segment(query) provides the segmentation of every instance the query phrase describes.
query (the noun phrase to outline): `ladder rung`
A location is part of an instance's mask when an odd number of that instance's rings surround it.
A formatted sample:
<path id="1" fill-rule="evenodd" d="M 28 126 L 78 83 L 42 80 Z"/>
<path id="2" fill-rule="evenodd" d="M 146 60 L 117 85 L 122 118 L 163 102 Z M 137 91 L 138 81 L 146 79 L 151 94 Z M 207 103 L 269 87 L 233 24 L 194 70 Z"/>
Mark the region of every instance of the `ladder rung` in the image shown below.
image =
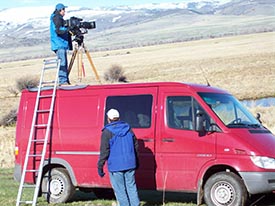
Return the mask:
<path id="1" fill-rule="evenodd" d="M 30 204 L 34 203 L 32 202 L 34 201 L 19 201 L 19 203 Z"/>
<path id="2" fill-rule="evenodd" d="M 30 155 L 28 156 L 30 157 L 42 157 L 42 154 L 32 154 Z"/>
<path id="3" fill-rule="evenodd" d="M 30 170 L 26 170 L 26 172 L 39 172 L 39 170 L 35 170 L 34 169 Z"/>
<path id="4" fill-rule="evenodd" d="M 28 185 L 24 184 L 23 187 L 24 188 L 35 188 L 37 186 L 35 185 Z"/>
<path id="5" fill-rule="evenodd" d="M 55 66 L 52 66 L 44 67 L 44 70 L 57 69 L 57 68 L 56 64 Z"/>
<path id="6" fill-rule="evenodd" d="M 56 82 L 54 81 L 45 81 L 41 82 L 41 84 L 54 84 Z"/>
<path id="7" fill-rule="evenodd" d="M 43 113 L 50 112 L 50 110 L 48 109 L 44 110 L 37 110 L 38 113 Z"/>
<path id="8" fill-rule="evenodd" d="M 39 98 L 46 98 L 53 97 L 53 95 L 40 95 Z"/>
<path id="9" fill-rule="evenodd" d="M 49 90 L 54 88 L 55 85 L 53 84 L 44 84 L 43 86 L 42 84 L 40 88 L 43 92 L 43 88 L 45 91 L 45 89 Z"/>
<path id="10" fill-rule="evenodd" d="M 44 139 L 33 139 L 32 142 L 44 142 L 46 140 Z"/>
<path id="11" fill-rule="evenodd" d="M 44 60 L 44 64 L 51 64 L 59 62 L 58 61 L 58 59 L 50 59 L 48 60 Z"/>
<path id="12" fill-rule="evenodd" d="M 47 124 L 39 124 L 37 125 L 33 125 L 36 127 L 47 127 Z"/>

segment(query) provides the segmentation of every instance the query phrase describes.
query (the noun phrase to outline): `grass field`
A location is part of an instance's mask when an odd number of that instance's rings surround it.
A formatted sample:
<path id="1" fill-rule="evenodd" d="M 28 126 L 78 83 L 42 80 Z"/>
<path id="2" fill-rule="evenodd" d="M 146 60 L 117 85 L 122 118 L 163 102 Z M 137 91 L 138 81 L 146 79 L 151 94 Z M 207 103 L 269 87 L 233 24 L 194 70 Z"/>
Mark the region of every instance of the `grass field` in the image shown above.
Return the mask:
<path id="1" fill-rule="evenodd" d="M 195 194 L 171 193 L 165 193 L 164 197 L 162 192 L 145 191 L 140 191 L 141 206 L 159 206 L 163 205 L 172 206 L 195 206 L 196 196 Z M 17 193 L 19 185 L 20 184 L 13 180 L 13 169 L 0 169 L 0 205 L 7 206 L 14 206 L 16 202 Z M 92 206 L 109 206 L 116 201 L 113 199 L 99 199 L 92 193 L 86 193 L 77 191 L 74 196 L 71 202 L 67 203 L 59 204 L 55 204 L 56 205 L 63 205 Z M 48 205 L 46 201 L 43 197 L 39 197 L 38 200 L 37 205 L 40 206 Z M 32 199 L 31 195 L 25 197 L 27 201 Z M 54 204 L 50 204 L 50 205 L 54 205 Z"/>
<path id="2" fill-rule="evenodd" d="M 186 193 L 165 192 L 157 191 L 139 191 L 139 195 L 141 202 L 141 206 L 196 206 L 196 194 Z M 0 205 L 7 206 L 14 206 L 16 202 L 17 193 L 19 185 L 20 184 L 13 180 L 13 169 L 0 169 Z M 43 197 L 39 197 L 37 203 L 38 206 L 50 205 L 54 205 L 63 206 L 61 205 L 72 206 L 109 206 L 114 205 L 115 201 L 114 199 L 99 199 L 92 193 L 84 193 L 77 190 L 71 202 L 59 204 L 48 204 Z M 253 197 L 248 206 L 274 206 L 275 200 L 275 194 L 269 194 L 267 195 L 261 195 Z M 26 200 L 31 200 L 32 198 L 30 195 L 26 197 Z"/>
<path id="3" fill-rule="evenodd" d="M 199 83 L 206 84 L 206 79 L 214 86 L 220 87 L 228 91 L 240 99 L 254 99 L 271 96 L 275 97 L 275 33 L 266 33 L 246 35 L 231 37 L 197 41 L 178 43 L 111 51 L 91 53 L 93 59 L 100 76 L 103 77 L 105 72 L 113 65 L 119 65 L 124 69 L 125 75 L 130 82 L 175 81 Z M 19 100 L 20 94 L 17 96 L 11 92 L 11 88 L 15 88 L 15 84 L 18 78 L 22 77 L 31 76 L 39 77 L 41 68 L 43 63 L 43 59 L 31 59 L 29 60 L 0 63 L 0 119 L 12 109 L 17 108 Z M 13 156 L 15 131 L 15 127 L 0 128 L 0 205 L 14 205 L 18 186 L 18 183 L 14 182 L 12 178 Z M 250 109 L 255 115 L 259 111 L 262 115 L 262 122 L 275 134 L 275 107 L 266 108 L 261 107 Z M 97 84 L 95 77 L 84 55 L 84 62 L 86 73 L 86 77 L 80 81 L 77 76 L 76 64 L 70 77 L 72 84 Z M 76 201 L 65 205 L 105 205 L 104 201 L 98 202 L 90 195 L 77 194 Z M 194 197 L 188 195 L 179 200 L 176 198 L 184 196 L 171 194 L 171 201 L 165 205 L 186 205 L 191 206 L 194 201 Z M 162 193 L 153 194 L 158 200 L 154 203 L 146 199 L 146 195 L 150 197 L 153 195 L 144 193 L 143 204 L 147 206 L 156 205 L 163 205 L 162 197 Z M 44 199 L 39 199 L 39 205 L 45 205 Z M 111 205 L 111 201 L 107 201 L 106 205 Z M 81 198 L 88 201 L 81 202 Z M 270 203 L 263 203 L 267 205 Z"/>

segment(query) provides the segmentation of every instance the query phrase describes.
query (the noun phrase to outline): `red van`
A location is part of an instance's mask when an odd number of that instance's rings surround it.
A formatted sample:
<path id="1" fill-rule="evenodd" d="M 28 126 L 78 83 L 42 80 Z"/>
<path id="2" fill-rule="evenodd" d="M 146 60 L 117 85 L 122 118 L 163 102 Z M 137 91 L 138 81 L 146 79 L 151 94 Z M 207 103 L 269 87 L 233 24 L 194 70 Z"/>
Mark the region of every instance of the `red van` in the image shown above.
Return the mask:
<path id="1" fill-rule="evenodd" d="M 244 205 L 251 194 L 269 193 L 275 190 L 275 136 L 248 112 L 240 102 L 226 91 L 209 86 L 171 82 L 157 82 L 155 83 L 137 83 L 104 85 L 60 87 L 57 92 L 52 128 L 46 163 L 44 167 L 44 176 L 41 186 L 41 191 L 47 192 L 50 197 L 46 199 L 50 202 L 67 202 L 78 187 L 80 190 L 91 189 L 102 192 L 106 189 L 111 187 L 108 176 L 103 178 L 98 176 L 97 171 L 101 130 L 106 123 L 106 112 L 111 108 L 117 109 L 120 113 L 122 119 L 131 125 L 139 141 L 140 166 L 136 174 L 137 185 L 139 189 L 191 192 L 197 194 L 197 205 L 201 205 L 204 201 L 207 205 L 228 206 Z M 25 156 L 37 92 L 25 90 L 22 94 L 18 112 L 15 149 L 16 153 L 14 177 L 18 180 L 20 179 Z M 26 176 L 27 182 L 33 183 L 34 177 Z M 45 89 L 42 93 L 46 94 L 51 91 Z M 38 118 L 44 118 L 44 113 Z"/>

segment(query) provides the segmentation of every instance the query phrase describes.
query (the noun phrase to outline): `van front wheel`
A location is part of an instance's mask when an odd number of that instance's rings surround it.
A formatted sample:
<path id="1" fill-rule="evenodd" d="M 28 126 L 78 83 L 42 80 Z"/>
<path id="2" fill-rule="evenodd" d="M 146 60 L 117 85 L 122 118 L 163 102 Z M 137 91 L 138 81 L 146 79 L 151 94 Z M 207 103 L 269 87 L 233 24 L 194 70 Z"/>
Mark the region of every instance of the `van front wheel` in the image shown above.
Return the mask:
<path id="1" fill-rule="evenodd" d="M 73 196 L 75 189 L 76 188 L 72 185 L 71 180 L 66 169 L 64 168 L 54 168 L 49 171 L 43 176 L 42 185 L 41 187 L 43 196 L 44 196 L 48 203 L 62 203 L 66 202 Z"/>
<path id="2" fill-rule="evenodd" d="M 247 198 L 247 191 L 242 179 L 237 175 L 233 173 L 229 172 L 220 172 L 211 176 L 206 182 L 206 183 L 204 187 L 204 199 L 207 205 L 224 206 L 244 206 L 246 202 Z"/>

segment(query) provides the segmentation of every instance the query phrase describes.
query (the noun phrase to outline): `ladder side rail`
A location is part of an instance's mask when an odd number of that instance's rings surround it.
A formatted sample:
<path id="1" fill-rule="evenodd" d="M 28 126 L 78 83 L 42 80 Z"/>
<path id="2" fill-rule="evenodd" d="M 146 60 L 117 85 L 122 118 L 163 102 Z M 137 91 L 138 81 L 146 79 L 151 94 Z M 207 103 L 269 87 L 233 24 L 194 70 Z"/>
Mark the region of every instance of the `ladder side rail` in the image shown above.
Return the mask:
<path id="1" fill-rule="evenodd" d="M 53 112 L 55 103 L 57 86 L 60 67 L 60 58 L 57 62 L 57 69 L 56 73 L 55 82 L 53 90 L 53 93 L 50 106 L 50 112 L 48 118 L 47 126 L 46 131 L 45 138 L 42 151 L 42 155 L 40 163 L 39 168 L 38 176 L 36 182 L 36 186 L 33 198 L 33 206 L 35 206 L 37 201 L 39 191 L 40 187 L 41 179 L 42 181 L 43 167 L 44 165 L 47 148 L 48 140 L 50 135 L 51 125 L 52 127 Z"/>
<path id="2" fill-rule="evenodd" d="M 44 74 L 44 70 L 45 66 L 43 66 L 40 78 L 37 95 L 36 97 L 36 101 L 33 114 L 33 118 L 32 120 L 30 133 L 28 141 L 24 163 L 24 164 L 21 176 L 20 184 L 17 197 L 16 206 L 19 206 L 20 204 L 21 196 L 22 198 L 23 187 L 25 180 L 26 172 L 28 164 L 30 151 L 32 143 L 32 139 L 34 134 L 35 128 L 34 124 L 35 125 L 37 118 L 37 111 L 39 104 L 39 99 L 41 91 L 42 84 L 41 83 L 43 79 Z"/>

